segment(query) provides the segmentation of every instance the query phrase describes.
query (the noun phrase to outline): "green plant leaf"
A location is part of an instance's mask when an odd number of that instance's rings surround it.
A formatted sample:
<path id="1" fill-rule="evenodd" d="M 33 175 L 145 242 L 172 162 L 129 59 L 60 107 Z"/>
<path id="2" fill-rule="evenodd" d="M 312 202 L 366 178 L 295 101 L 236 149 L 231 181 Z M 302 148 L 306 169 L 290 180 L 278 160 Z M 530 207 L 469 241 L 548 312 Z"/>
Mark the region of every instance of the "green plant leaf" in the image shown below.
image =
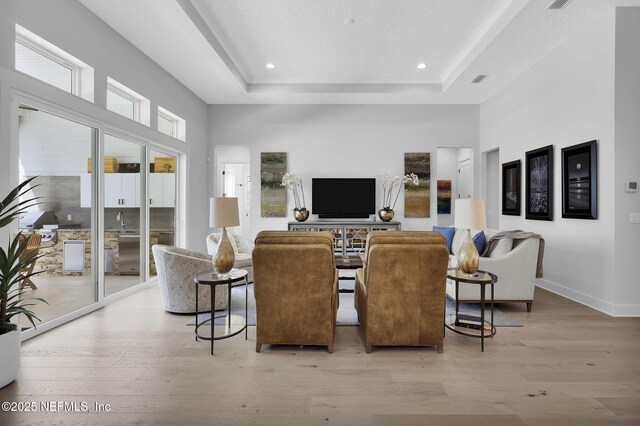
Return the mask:
<path id="1" fill-rule="evenodd" d="M 45 256 L 35 250 L 28 250 L 27 247 L 32 235 L 24 236 L 19 232 L 9 243 L 7 249 L 0 247 L 0 335 L 16 329 L 16 325 L 11 323 L 11 319 L 17 315 L 25 315 L 35 329 L 35 321 L 41 321 L 30 308 L 38 303 L 29 303 L 33 301 L 42 302 L 48 304 L 43 298 L 23 298 L 24 293 L 20 287 L 23 281 L 45 271 L 37 271 L 24 274 L 20 271 L 27 269 L 32 263 Z M 19 197 L 24 197 L 28 192 L 40 185 L 30 185 L 36 177 L 32 177 L 24 181 L 11 191 L 0 203 L 0 228 L 7 226 L 29 209 L 39 204 L 39 197 L 28 198 L 21 201 Z"/>

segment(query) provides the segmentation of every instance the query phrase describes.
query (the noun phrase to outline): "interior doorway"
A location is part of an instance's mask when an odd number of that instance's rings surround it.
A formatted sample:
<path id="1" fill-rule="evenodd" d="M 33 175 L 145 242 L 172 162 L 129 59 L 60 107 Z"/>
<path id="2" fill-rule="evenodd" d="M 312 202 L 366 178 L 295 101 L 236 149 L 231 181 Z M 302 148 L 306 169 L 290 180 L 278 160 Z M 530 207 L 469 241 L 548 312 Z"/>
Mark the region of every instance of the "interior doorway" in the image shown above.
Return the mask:
<path id="1" fill-rule="evenodd" d="M 240 226 L 231 228 L 231 233 L 241 235 L 246 231 L 250 229 L 251 191 L 250 169 L 248 163 L 222 163 L 222 195 L 229 197 L 238 197 L 238 204 L 240 220 Z"/>
<path id="2" fill-rule="evenodd" d="M 458 198 L 464 199 L 472 197 L 473 189 L 473 181 L 472 158 L 465 158 L 458 161 Z"/>
<path id="3" fill-rule="evenodd" d="M 448 198 L 446 193 L 441 194 L 437 194 L 438 202 L 443 204 L 438 204 L 437 217 L 437 224 L 444 227 L 453 226 L 455 214 L 455 200 L 459 198 L 467 198 L 474 195 L 473 169 L 474 165 L 474 150 L 471 148 L 463 148 L 439 147 L 436 154 L 437 158 L 436 174 L 438 182 L 443 184 L 443 188 L 450 187 Z"/>
<path id="4" fill-rule="evenodd" d="M 498 229 L 499 225 L 500 199 L 500 186 L 499 182 L 500 176 L 499 148 L 485 153 L 484 158 L 484 169 L 483 190 L 486 206 L 486 213 L 487 225 L 489 228 Z"/>

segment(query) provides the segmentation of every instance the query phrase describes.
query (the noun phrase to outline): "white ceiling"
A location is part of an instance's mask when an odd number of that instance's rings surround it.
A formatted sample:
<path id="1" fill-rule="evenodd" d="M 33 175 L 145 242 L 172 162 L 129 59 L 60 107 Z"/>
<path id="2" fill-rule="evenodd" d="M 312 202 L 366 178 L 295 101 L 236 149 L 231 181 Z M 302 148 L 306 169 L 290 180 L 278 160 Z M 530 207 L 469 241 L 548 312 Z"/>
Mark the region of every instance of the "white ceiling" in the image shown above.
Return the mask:
<path id="1" fill-rule="evenodd" d="M 361 103 L 381 104 L 481 103 L 512 81 L 591 22 L 613 11 L 614 6 L 640 6 L 640 0 L 572 0 L 563 10 L 547 10 L 551 0 L 149 0 L 79 0 L 87 7 L 206 102 L 212 104 L 243 103 Z M 480 85 L 470 83 L 479 73 L 489 75 Z M 267 62 L 275 64 L 275 69 L 266 69 Z M 428 66 L 421 70 L 416 67 L 421 62 Z"/>

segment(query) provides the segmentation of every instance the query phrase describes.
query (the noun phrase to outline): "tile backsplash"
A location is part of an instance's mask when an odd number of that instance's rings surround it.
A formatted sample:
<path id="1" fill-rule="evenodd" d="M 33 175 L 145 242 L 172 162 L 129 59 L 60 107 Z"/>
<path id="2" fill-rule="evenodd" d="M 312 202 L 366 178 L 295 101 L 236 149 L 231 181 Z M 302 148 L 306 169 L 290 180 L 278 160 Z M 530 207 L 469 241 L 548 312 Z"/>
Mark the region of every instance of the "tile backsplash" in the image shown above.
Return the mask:
<path id="1" fill-rule="evenodd" d="M 41 202 L 38 210 L 50 210 L 55 212 L 60 224 L 66 224 L 81 228 L 87 229 L 91 227 L 91 209 L 80 207 L 80 176 L 40 176 L 36 181 L 40 185 L 33 189 L 34 196 L 39 197 Z M 104 217 L 105 229 L 120 229 L 120 223 L 116 218 L 118 211 L 122 209 L 128 229 L 140 229 L 140 208 L 106 208 Z M 152 208 L 150 212 L 150 229 L 174 229 L 174 208 Z M 71 220 L 67 219 L 70 215 Z"/>

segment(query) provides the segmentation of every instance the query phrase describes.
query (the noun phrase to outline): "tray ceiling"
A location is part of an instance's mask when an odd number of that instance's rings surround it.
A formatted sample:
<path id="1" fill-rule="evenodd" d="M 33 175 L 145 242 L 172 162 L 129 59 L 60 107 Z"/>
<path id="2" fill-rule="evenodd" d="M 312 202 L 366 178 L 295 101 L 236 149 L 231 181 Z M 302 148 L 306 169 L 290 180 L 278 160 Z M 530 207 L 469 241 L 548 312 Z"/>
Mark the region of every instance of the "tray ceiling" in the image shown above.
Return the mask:
<path id="1" fill-rule="evenodd" d="M 572 0 L 561 10 L 548 10 L 550 0 L 177 0 L 79 0 L 87 7 L 206 102 L 211 104 L 234 103 L 481 103 L 520 75 L 595 19 L 612 15 L 615 6 L 640 6 L 640 0 Z M 488 75 L 480 84 L 470 83 L 479 74 Z M 265 66 L 270 63 L 276 65 L 272 70 Z"/>

